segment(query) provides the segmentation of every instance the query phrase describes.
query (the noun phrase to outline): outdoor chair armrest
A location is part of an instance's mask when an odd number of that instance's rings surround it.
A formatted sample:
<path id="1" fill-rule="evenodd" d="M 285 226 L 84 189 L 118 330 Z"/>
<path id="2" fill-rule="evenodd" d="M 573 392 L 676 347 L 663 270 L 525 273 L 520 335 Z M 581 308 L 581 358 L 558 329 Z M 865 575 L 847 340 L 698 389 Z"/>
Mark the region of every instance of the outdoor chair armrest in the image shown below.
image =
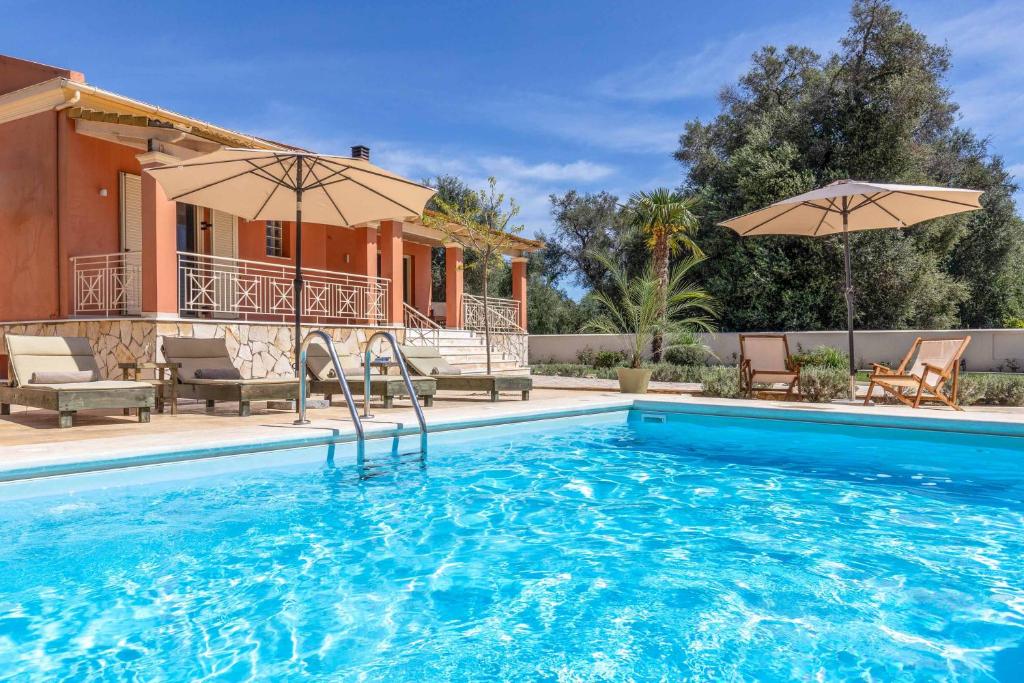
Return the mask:
<path id="1" fill-rule="evenodd" d="M 932 373 L 944 378 L 947 377 L 943 369 L 937 366 L 931 364 L 925 363 L 924 365 L 926 372 L 929 371 Z"/>
<path id="2" fill-rule="evenodd" d="M 888 367 L 877 363 L 872 363 L 872 374 L 885 374 L 887 375 L 892 374 L 900 374 Z"/>

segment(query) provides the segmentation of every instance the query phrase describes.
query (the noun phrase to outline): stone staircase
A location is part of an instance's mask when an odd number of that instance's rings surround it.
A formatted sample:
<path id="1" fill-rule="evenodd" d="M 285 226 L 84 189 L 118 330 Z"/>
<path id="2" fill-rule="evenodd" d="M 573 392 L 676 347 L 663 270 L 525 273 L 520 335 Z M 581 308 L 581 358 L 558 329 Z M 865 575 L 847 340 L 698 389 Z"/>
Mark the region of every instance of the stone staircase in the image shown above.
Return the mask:
<path id="1" fill-rule="evenodd" d="M 427 329 L 409 328 L 406 332 L 406 343 L 415 346 L 436 346 L 443 357 L 452 365 L 461 369 L 462 374 L 484 374 L 486 370 L 486 346 L 483 332 L 455 329 Z M 523 364 L 513 355 L 502 351 L 494 346 L 492 336 L 491 364 L 492 374 L 529 374 L 529 367 Z"/>

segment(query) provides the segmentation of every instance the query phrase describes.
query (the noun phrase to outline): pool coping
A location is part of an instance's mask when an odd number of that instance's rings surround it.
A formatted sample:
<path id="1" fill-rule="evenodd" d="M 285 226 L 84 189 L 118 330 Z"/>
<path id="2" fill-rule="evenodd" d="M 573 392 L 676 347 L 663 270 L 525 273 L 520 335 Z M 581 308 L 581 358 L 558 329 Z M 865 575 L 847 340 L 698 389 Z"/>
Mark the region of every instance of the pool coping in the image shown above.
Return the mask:
<path id="1" fill-rule="evenodd" d="M 601 400 L 586 406 L 554 410 L 548 407 L 532 409 L 516 409 L 506 413 L 431 422 L 428 417 L 428 433 L 434 433 L 633 410 L 796 422 L 1011 437 L 1024 437 L 1024 422 L 1008 420 L 1001 414 L 951 413 L 939 417 L 901 412 L 900 408 L 850 406 L 833 404 L 815 405 L 759 401 L 757 405 L 723 399 L 660 396 L 656 399 L 627 395 Z M 253 440 L 245 435 L 203 448 L 175 449 L 164 446 L 146 448 L 107 457 L 58 456 L 42 463 L 25 466 L 0 461 L 0 483 L 89 472 L 173 463 L 260 452 L 356 442 L 356 432 L 318 424 L 306 430 L 303 436 L 266 440 Z M 420 429 L 403 422 L 366 425 L 367 440 L 373 440 L 416 435 Z"/>

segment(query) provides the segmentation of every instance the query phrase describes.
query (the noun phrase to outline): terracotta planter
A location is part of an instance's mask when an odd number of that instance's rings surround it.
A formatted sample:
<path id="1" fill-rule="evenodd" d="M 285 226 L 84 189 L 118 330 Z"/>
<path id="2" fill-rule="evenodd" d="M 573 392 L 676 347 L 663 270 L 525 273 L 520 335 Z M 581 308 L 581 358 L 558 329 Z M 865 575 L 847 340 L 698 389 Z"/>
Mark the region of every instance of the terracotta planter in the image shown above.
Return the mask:
<path id="1" fill-rule="evenodd" d="M 648 384 L 650 380 L 652 372 L 650 369 L 642 368 L 637 369 L 631 368 L 616 368 L 620 386 L 620 392 L 625 393 L 646 394 L 648 389 Z"/>

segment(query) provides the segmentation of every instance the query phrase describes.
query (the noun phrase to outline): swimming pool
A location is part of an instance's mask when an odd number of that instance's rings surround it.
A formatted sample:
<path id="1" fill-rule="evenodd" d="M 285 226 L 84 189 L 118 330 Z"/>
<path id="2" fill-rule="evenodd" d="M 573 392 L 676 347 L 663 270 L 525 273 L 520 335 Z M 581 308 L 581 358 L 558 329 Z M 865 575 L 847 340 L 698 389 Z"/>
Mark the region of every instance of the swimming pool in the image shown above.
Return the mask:
<path id="1" fill-rule="evenodd" d="M 352 443 L 2 484 L 0 505 L 0 678 L 52 680 L 469 680 L 843 679 L 862 676 L 880 680 L 1019 680 L 1024 674 L 1024 442 L 1019 438 L 634 410 L 433 435 L 425 458 L 415 452 L 416 441 L 375 441 L 359 459 Z"/>

